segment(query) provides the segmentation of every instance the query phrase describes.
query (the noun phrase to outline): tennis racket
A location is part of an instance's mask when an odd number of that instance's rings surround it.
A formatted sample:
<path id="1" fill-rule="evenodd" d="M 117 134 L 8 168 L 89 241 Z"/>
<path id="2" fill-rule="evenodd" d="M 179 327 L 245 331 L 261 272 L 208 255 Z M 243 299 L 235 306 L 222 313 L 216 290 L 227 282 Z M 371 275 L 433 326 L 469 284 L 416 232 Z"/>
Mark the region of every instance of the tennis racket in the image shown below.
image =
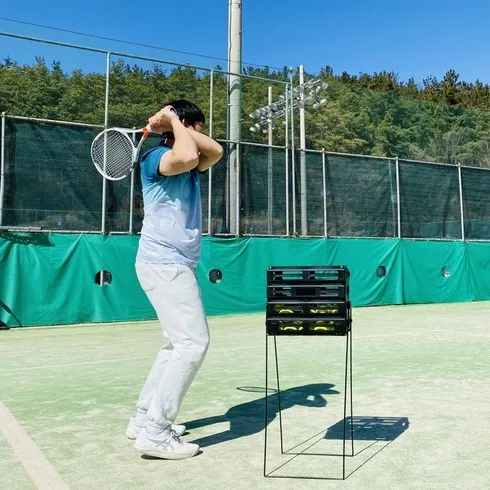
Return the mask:
<path id="1" fill-rule="evenodd" d="M 139 158 L 139 154 L 145 140 L 152 131 L 151 125 L 138 130 L 130 130 L 116 127 L 107 129 L 99 133 L 94 139 L 91 146 L 91 155 L 93 163 L 100 174 L 107 179 L 115 181 L 123 179 L 131 173 L 135 166 Z M 133 141 L 131 135 L 142 134 L 137 145 Z M 175 109 L 171 108 L 172 111 L 176 113 Z"/>
<path id="2" fill-rule="evenodd" d="M 149 125 L 144 128 L 137 130 L 129 130 L 122 128 L 109 128 L 99 133 L 94 139 L 91 146 L 91 155 L 93 163 L 100 174 L 104 177 L 110 180 L 120 180 L 128 176 L 132 171 L 138 159 L 141 148 L 145 140 L 151 132 L 151 128 Z M 134 134 L 141 134 L 141 138 L 136 146 L 131 137 Z"/>

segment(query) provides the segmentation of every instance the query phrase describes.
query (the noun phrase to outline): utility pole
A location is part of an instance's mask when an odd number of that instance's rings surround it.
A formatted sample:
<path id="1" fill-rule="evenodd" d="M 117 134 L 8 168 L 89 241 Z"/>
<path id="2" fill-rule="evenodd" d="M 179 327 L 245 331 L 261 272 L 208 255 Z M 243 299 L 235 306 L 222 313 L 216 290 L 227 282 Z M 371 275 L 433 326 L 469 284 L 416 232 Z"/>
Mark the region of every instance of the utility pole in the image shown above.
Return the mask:
<path id="1" fill-rule="evenodd" d="M 306 170 L 306 154 L 305 150 L 306 148 L 305 137 L 306 133 L 305 128 L 305 98 L 304 75 L 304 69 L 303 65 L 299 65 L 299 104 L 298 102 L 299 110 L 300 134 L 300 195 L 301 217 L 301 236 L 308 236 L 307 221 L 307 193 Z"/>
<path id="2" fill-rule="evenodd" d="M 229 27 L 228 50 L 228 72 L 234 74 L 229 74 L 228 91 L 228 138 L 230 147 L 228 167 L 228 219 L 227 227 L 230 233 L 235 235 L 239 234 L 239 167 L 240 162 L 239 153 L 240 149 L 238 143 L 241 139 L 241 118 L 242 88 L 240 75 L 242 67 L 242 0 L 229 0 Z"/>

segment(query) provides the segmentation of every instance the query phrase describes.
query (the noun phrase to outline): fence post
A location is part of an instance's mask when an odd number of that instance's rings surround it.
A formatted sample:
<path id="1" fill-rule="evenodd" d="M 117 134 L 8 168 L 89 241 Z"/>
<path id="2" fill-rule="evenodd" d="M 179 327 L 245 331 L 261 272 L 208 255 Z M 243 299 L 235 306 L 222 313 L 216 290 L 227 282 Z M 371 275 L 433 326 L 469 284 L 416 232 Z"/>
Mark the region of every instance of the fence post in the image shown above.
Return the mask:
<path id="1" fill-rule="evenodd" d="M 328 239 L 328 234 L 327 209 L 327 198 L 326 175 L 326 159 L 325 150 L 326 149 L 322 148 L 322 166 L 323 188 L 323 197 L 324 219 L 324 237 Z"/>
<path id="2" fill-rule="evenodd" d="M 213 138 L 212 137 L 213 133 L 214 111 L 214 70 L 211 70 L 210 75 L 210 96 L 209 119 L 209 137 Z M 208 211 L 207 209 L 208 217 L 208 236 L 212 236 L 211 235 L 212 226 L 211 228 L 212 213 L 212 177 L 213 169 L 211 166 L 208 173 Z"/>
<path id="3" fill-rule="evenodd" d="M 289 236 L 290 229 L 289 226 L 289 142 L 289 112 L 288 85 L 286 85 L 285 90 L 285 188 L 286 186 L 285 192 L 286 206 L 285 210 L 286 228 L 286 236 Z"/>
<path id="4" fill-rule="evenodd" d="M 397 224 L 398 232 L 397 234 L 398 238 L 401 238 L 401 214 L 400 191 L 400 179 L 399 160 L 398 155 L 395 159 L 396 171 L 396 181 L 397 203 Z"/>
<path id="5" fill-rule="evenodd" d="M 464 212 L 463 196 L 462 177 L 462 169 L 461 164 L 462 163 L 458 162 L 458 173 L 459 189 L 460 207 L 460 211 L 461 233 L 461 240 L 464 241 L 465 239 Z"/>
<path id="6" fill-rule="evenodd" d="M 236 195 L 236 207 L 235 212 L 236 214 L 235 231 L 234 235 L 239 236 L 240 234 L 240 205 L 241 201 L 240 188 L 240 182 L 241 174 L 240 170 L 241 164 L 241 157 L 240 153 L 241 149 L 240 144 L 240 140 L 235 141 L 236 149 L 236 169 L 235 173 L 236 177 L 236 189 L 235 187 Z"/>
<path id="7" fill-rule="evenodd" d="M 273 142 L 272 125 L 272 119 L 270 116 L 267 122 L 268 146 L 269 144 L 268 153 L 268 164 L 267 193 L 267 212 L 268 234 L 271 235 L 272 233 L 272 226 L 273 204 L 273 167 L 272 146 Z M 272 86 L 268 86 L 268 105 L 271 106 L 272 102 Z"/>
<path id="8" fill-rule="evenodd" d="M 111 59 L 111 53 L 107 51 L 106 58 L 106 78 L 105 97 L 104 120 L 104 129 L 107 129 L 108 125 L 108 118 L 109 90 L 110 65 Z M 107 178 L 103 177 L 102 194 L 102 202 L 101 231 L 102 235 L 106 233 L 106 197 L 106 179 Z"/>
<path id="9" fill-rule="evenodd" d="M 299 70 L 299 105 L 300 143 L 300 210 L 301 236 L 308 236 L 307 205 L 307 186 L 306 163 L 306 146 L 305 109 L 304 70 L 303 65 L 299 65 Z"/>
<path id="10" fill-rule="evenodd" d="M 5 112 L 2 112 L 1 117 L 1 133 L 0 140 L 1 138 L 0 159 L 0 226 L 4 225 L 3 224 L 3 206 L 4 200 L 5 178 L 5 134 L 6 136 L 5 125 L 6 116 Z"/>
<path id="11" fill-rule="evenodd" d="M 292 177 L 292 201 L 293 207 L 292 211 L 293 225 L 293 234 L 296 234 L 296 204 L 295 173 L 295 153 L 294 130 L 294 109 L 293 78 L 293 74 L 291 70 L 290 75 L 290 100 L 291 108 L 290 106 L 291 129 L 291 155 Z"/>

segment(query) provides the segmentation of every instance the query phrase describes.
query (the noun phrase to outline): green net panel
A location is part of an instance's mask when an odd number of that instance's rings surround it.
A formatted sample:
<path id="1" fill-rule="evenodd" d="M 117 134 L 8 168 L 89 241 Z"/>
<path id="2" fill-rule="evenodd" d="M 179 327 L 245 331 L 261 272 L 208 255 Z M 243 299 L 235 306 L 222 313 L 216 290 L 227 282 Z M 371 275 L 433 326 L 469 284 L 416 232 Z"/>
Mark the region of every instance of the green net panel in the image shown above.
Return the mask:
<path id="1" fill-rule="evenodd" d="M 307 235 L 312 236 L 324 236 L 324 190 L 322 154 L 318 153 L 295 151 L 294 184 L 295 191 L 296 213 L 296 229 L 297 233 L 301 233 L 302 229 L 301 202 L 301 174 L 302 158 L 304 158 L 306 181 L 306 223 Z"/>
<path id="2" fill-rule="evenodd" d="M 242 144 L 240 158 L 241 168 L 240 179 L 241 183 L 240 210 L 240 234 L 266 235 L 286 235 L 286 180 L 285 149 L 273 148 Z"/>
<path id="3" fill-rule="evenodd" d="M 229 160 L 229 150 L 228 145 L 223 143 L 224 154 L 220 162 L 204 173 L 200 175 L 200 183 L 202 203 L 203 225 L 203 233 L 210 233 L 211 235 L 228 233 L 226 221 L 226 198 L 227 176 L 227 167 L 226 165 Z M 209 200 L 211 200 L 211 212 L 209 217 Z M 209 182 L 211 179 L 211 195 L 209 191 Z"/>
<path id="4" fill-rule="evenodd" d="M 488 169 L 466 168 L 461 168 L 462 176 L 463 202 L 465 225 L 465 235 L 466 239 L 483 240 L 490 240 L 490 172 Z"/>
<path id="5" fill-rule="evenodd" d="M 306 217 L 307 235 L 312 236 L 325 236 L 325 200 L 327 232 L 328 237 L 398 237 L 398 193 L 400 201 L 401 238 L 461 240 L 461 207 L 457 166 L 399 160 L 399 192 L 397 186 L 395 159 L 391 159 L 306 151 L 304 158 L 306 182 L 306 214 L 301 215 L 301 151 L 294 151 L 295 165 L 293 170 L 291 150 L 286 160 L 286 149 L 240 143 L 240 235 L 283 235 L 301 232 Z M 99 232 L 102 228 L 102 178 L 91 162 L 90 145 L 99 129 L 61 124 L 23 121 L 7 117 L 5 128 L 2 227 L 33 227 L 54 231 Z M 137 164 L 132 176 L 120 181 L 106 181 L 105 227 L 107 232 L 124 233 L 141 231 L 143 216 L 140 169 Z M 230 214 L 227 210 L 229 182 L 230 144 L 223 142 L 224 158 L 211 170 L 201 175 L 203 232 L 218 235 L 230 233 Z M 486 169 L 461 167 L 465 237 L 469 240 L 490 240 L 490 172 Z M 159 143 L 159 135 L 153 135 L 144 143 L 143 152 Z"/>
<path id="6" fill-rule="evenodd" d="M 3 205 L 3 226 L 40 227 L 51 230 L 97 231 L 101 229 L 102 201 L 102 178 L 93 165 L 90 155 L 90 145 L 98 130 L 81 127 L 26 122 L 6 119 L 4 200 Z"/>
<path id="7" fill-rule="evenodd" d="M 427 164 L 419 162 L 408 162 L 400 160 L 399 170 L 400 174 L 401 231 L 401 237 L 436 239 L 461 239 L 461 227 L 458 170 L 457 166 Z"/>
<path id="8" fill-rule="evenodd" d="M 396 179 L 395 162 L 392 160 L 343 155 L 327 154 L 326 159 L 327 228 L 329 236 L 370 237 L 396 237 L 397 224 L 396 197 Z"/>

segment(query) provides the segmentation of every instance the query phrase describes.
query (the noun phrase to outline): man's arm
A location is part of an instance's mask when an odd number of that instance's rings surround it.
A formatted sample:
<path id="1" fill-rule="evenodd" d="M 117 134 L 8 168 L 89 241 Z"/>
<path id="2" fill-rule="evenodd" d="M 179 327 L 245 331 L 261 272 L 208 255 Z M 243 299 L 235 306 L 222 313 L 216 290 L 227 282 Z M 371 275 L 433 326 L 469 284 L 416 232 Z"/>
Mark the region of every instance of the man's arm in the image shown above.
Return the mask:
<path id="1" fill-rule="evenodd" d="M 211 138 L 195 130 L 191 127 L 186 128 L 196 145 L 199 153 L 199 162 L 197 166 L 197 169 L 202 172 L 208 169 L 217 163 L 221 158 L 223 154 L 223 149 L 220 144 Z"/>
<path id="2" fill-rule="evenodd" d="M 167 131 L 172 131 L 174 135 L 174 143 L 172 149 L 164 153 L 160 160 L 158 169 L 161 176 L 166 176 L 177 175 L 193 169 L 198 165 L 199 161 L 198 149 L 196 144 L 186 128 L 179 119 L 176 113 L 170 107 L 166 107 L 149 119 L 150 124 L 154 130 Z"/>

